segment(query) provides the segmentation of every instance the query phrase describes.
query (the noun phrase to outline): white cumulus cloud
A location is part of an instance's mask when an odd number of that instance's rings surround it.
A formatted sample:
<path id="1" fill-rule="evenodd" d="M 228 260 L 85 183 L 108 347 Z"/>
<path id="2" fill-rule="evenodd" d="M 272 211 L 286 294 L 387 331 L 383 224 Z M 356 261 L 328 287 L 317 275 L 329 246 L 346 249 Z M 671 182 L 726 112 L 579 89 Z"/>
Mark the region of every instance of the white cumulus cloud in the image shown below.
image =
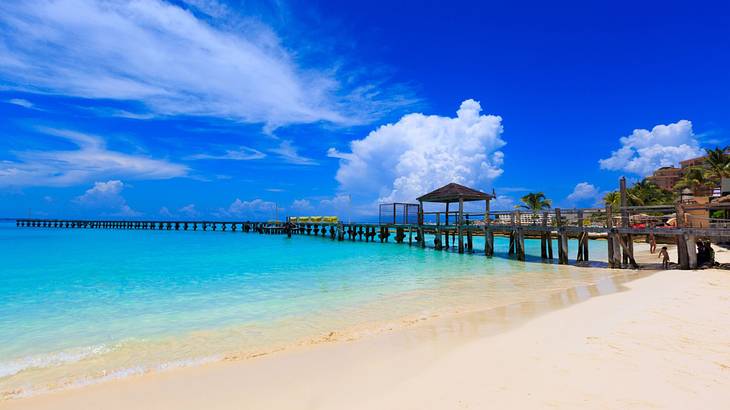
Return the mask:
<path id="1" fill-rule="evenodd" d="M 599 189 L 595 186 L 587 182 L 579 182 L 574 188 L 573 192 L 567 196 L 567 200 L 571 202 L 575 202 L 588 199 L 594 199 L 600 196 Z"/>
<path id="2" fill-rule="evenodd" d="M 93 187 L 85 191 L 85 193 L 75 198 L 75 202 L 87 208 L 96 210 L 105 211 L 107 214 L 115 216 L 124 216 L 129 217 L 142 215 L 130 207 L 121 193 L 125 186 L 123 182 L 119 180 L 110 180 L 105 182 L 96 182 Z"/>
<path id="3" fill-rule="evenodd" d="M 613 152 L 609 158 L 601 159 L 599 163 L 602 169 L 630 172 L 642 176 L 648 176 L 656 169 L 662 167 L 676 165 L 681 161 L 703 155 L 703 150 L 699 147 L 699 142 L 693 131 L 691 122 L 687 120 L 682 120 L 668 125 L 657 125 L 650 130 L 642 129 L 635 129 L 631 135 L 620 138 L 621 148 Z"/>
<path id="4" fill-rule="evenodd" d="M 328 156 L 341 159 L 336 176 L 341 191 L 356 194 L 373 195 L 381 201 L 414 201 L 416 197 L 448 183 L 453 182 L 485 189 L 487 184 L 502 174 L 503 154 L 500 150 L 505 144 L 501 137 L 502 132 L 501 117 L 481 114 L 480 102 L 470 99 L 462 102 L 455 118 L 415 113 L 403 116 L 398 122 L 382 126 L 368 134 L 364 139 L 352 141 L 350 145 L 351 152 L 343 153 L 331 148 L 328 152 Z"/>
<path id="5" fill-rule="evenodd" d="M 298 212 L 313 210 L 314 208 L 312 205 L 311 201 L 310 201 L 306 199 L 297 199 L 292 202 L 291 209 Z"/>
<path id="6" fill-rule="evenodd" d="M 505 210 L 513 210 L 516 204 L 514 198 L 504 195 L 497 195 L 496 198 L 490 201 L 490 210 L 494 211 Z"/>
<path id="7" fill-rule="evenodd" d="M 339 73 L 336 67 L 303 68 L 296 60 L 299 54 L 283 45 L 280 37 L 264 24 L 251 18 L 231 18 L 226 8 L 213 1 L 194 1 L 192 6 L 209 14 L 209 18 L 200 18 L 185 8 L 163 0 L 104 1 L 100 0 L 35 0 L 0 2 L 0 75 L 5 86 L 30 92 L 48 93 L 87 98 L 98 98 L 141 102 L 152 113 L 158 115 L 194 115 L 211 116 L 253 123 L 265 123 L 269 130 L 286 124 L 324 122 L 339 124 L 361 123 L 388 106 L 397 107 L 411 102 L 399 92 L 366 93 L 358 86 L 348 85 L 349 73 Z"/>
<path id="8" fill-rule="evenodd" d="M 181 207 L 178 211 L 182 216 L 187 217 L 194 217 L 199 215 L 199 213 L 195 205 L 196 204 L 188 204 L 188 205 Z"/>
<path id="9" fill-rule="evenodd" d="M 260 220 L 270 219 L 274 219 L 277 209 L 277 204 L 273 202 L 264 200 L 259 198 L 249 201 L 243 201 L 237 198 L 226 208 L 220 208 L 213 215 L 226 218 L 244 218 Z M 278 206 L 279 216 L 280 220 L 284 217 L 284 209 Z"/>

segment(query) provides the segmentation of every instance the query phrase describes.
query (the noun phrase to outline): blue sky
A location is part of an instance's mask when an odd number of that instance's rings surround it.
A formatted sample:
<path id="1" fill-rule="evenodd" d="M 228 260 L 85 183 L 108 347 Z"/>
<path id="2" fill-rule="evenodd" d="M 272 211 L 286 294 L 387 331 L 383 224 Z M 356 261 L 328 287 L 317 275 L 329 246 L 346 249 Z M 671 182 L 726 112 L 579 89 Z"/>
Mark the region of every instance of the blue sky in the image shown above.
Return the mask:
<path id="1" fill-rule="evenodd" d="M 544 191 L 559 206 L 592 206 L 605 190 L 614 189 L 621 174 L 636 181 L 655 169 L 702 153 L 702 148 L 730 144 L 730 28 L 726 23 L 730 9 L 721 2 L 614 2 L 590 5 L 585 2 L 392 2 L 125 1 L 60 0 L 30 2 L 8 1 L 0 7 L 0 216 L 28 216 L 158 218 L 271 218 L 278 207 L 280 214 L 331 214 L 369 218 L 380 201 L 412 201 L 417 195 L 453 180 L 498 194 L 497 207 L 509 208 L 528 191 Z"/>

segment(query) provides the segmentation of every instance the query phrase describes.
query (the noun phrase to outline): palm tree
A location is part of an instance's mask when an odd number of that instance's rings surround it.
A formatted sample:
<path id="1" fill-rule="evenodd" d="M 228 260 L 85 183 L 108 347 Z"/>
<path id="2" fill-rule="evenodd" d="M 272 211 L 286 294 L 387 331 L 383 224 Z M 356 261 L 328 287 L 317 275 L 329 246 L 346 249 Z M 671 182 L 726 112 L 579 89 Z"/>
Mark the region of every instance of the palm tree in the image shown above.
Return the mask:
<path id="1" fill-rule="evenodd" d="M 604 202 L 607 206 L 609 206 L 614 210 L 618 210 L 620 206 L 620 192 L 618 191 L 612 191 L 607 193 L 606 193 L 603 198 Z"/>
<path id="2" fill-rule="evenodd" d="M 542 192 L 535 193 L 529 193 L 521 198 L 522 204 L 515 207 L 530 210 L 534 213 L 551 208 L 552 204 L 551 200 L 546 198 L 545 194 Z"/>
<path id="3" fill-rule="evenodd" d="M 709 179 L 711 179 L 717 183 L 719 183 L 723 177 L 730 177 L 730 157 L 726 153 L 729 147 L 723 148 L 716 147 L 714 150 L 706 149 L 707 155 L 705 160 L 705 164 L 707 168 L 707 175 Z"/>
<path id="4" fill-rule="evenodd" d="M 529 193 L 521 198 L 522 205 L 516 205 L 515 208 L 520 209 L 524 209 L 532 211 L 532 223 L 537 223 L 539 218 L 538 216 L 538 212 L 551 208 L 552 204 L 551 200 L 546 198 L 545 194 L 542 192 L 535 193 Z"/>
<path id="5" fill-rule="evenodd" d="M 706 178 L 705 170 L 701 167 L 690 167 L 684 174 L 681 180 L 676 183 L 674 188 L 678 191 L 688 188 L 692 191 L 695 192 L 704 187 L 712 187 L 714 184 Z"/>
<path id="6" fill-rule="evenodd" d="M 673 195 L 671 192 L 663 190 L 648 179 L 645 179 L 637 183 L 627 190 L 628 197 L 630 205 L 662 205 L 672 203 L 673 199 Z"/>
<path id="7" fill-rule="evenodd" d="M 627 206 L 641 206 L 669 204 L 673 202 L 674 196 L 672 192 L 666 191 L 660 188 L 649 180 L 645 179 L 636 183 L 626 190 L 627 198 Z M 621 207 L 621 197 L 619 191 L 613 191 L 605 194 L 603 198 L 605 204 L 611 207 L 615 212 Z"/>

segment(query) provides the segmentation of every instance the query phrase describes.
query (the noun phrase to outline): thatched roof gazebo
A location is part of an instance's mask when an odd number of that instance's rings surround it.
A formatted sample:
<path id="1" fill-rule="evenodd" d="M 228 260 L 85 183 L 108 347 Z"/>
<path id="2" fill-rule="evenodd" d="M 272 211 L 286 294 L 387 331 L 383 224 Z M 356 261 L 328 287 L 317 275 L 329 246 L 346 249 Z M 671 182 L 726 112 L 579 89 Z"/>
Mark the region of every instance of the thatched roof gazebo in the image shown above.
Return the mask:
<path id="1" fill-rule="evenodd" d="M 484 200 L 488 201 L 492 199 L 492 195 L 480 191 L 455 183 L 450 183 L 431 192 L 417 198 L 418 202 L 447 203 L 463 202 Z"/>
<path id="2" fill-rule="evenodd" d="M 442 203 L 446 204 L 445 217 L 446 215 L 445 224 L 449 226 L 449 203 L 459 203 L 459 208 L 457 216 L 457 228 L 459 240 L 459 252 L 463 253 L 464 249 L 462 228 L 464 224 L 464 202 L 485 201 L 485 221 L 488 217 L 490 200 L 495 196 L 455 183 L 450 183 L 433 191 L 417 198 L 420 205 L 420 212 L 419 223 L 423 224 L 423 202 L 436 203 Z M 447 247 L 448 245 L 448 236 L 447 238 Z"/>

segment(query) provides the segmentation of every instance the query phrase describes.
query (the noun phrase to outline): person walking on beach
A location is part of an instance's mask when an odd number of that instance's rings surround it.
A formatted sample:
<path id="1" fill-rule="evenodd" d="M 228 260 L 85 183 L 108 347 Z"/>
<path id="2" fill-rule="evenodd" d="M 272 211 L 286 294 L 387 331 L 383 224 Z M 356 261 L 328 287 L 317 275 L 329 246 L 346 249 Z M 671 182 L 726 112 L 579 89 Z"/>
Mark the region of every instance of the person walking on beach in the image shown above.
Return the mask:
<path id="1" fill-rule="evenodd" d="M 667 247 L 665 246 L 663 247 L 662 247 L 659 253 L 658 258 L 662 258 L 662 268 L 664 269 L 668 269 L 669 267 L 670 258 L 668 252 Z"/>
<path id="2" fill-rule="evenodd" d="M 649 234 L 650 252 L 652 254 L 653 254 L 657 251 L 656 250 L 657 245 L 655 236 L 653 232 Z"/>

